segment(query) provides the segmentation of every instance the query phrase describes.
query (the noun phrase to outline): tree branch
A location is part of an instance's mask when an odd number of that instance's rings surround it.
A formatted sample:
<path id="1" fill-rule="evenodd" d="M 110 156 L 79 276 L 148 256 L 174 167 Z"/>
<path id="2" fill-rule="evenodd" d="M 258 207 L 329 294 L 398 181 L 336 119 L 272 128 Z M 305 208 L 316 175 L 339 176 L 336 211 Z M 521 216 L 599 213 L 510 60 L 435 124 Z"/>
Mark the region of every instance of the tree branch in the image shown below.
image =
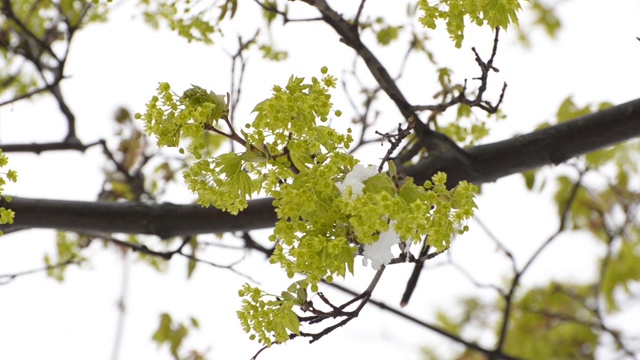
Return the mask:
<path id="1" fill-rule="evenodd" d="M 42 272 L 46 272 L 50 270 L 59 268 L 63 268 L 70 265 L 80 265 L 83 260 L 73 259 L 72 260 L 68 260 L 60 263 L 49 265 L 41 268 L 28 270 L 14 273 L 6 274 L 0 274 L 0 286 L 8 284 L 12 281 L 21 276 L 29 275 Z"/>
<path id="2" fill-rule="evenodd" d="M 447 155 L 447 162 L 458 165 L 470 162 L 470 156 L 453 141 L 445 135 L 431 129 L 420 120 L 413 107 L 407 100 L 387 70 L 366 45 L 361 41 L 359 30 L 330 7 L 326 0 L 302 0 L 306 3 L 316 8 L 322 15 L 323 20 L 337 32 L 341 37 L 340 41 L 353 49 L 364 62 L 380 87 L 394 103 L 406 120 L 415 122 L 414 129 L 421 141 L 421 145 L 428 149 L 430 155 L 443 153 Z M 486 76 L 489 70 L 495 70 L 493 63 L 497 46 L 498 32 L 496 30 L 493 52 L 489 61 L 485 64 L 476 53 L 476 60 L 481 67 L 483 74 L 480 79 L 484 79 L 483 86 L 486 90 Z M 481 100 L 482 94 L 481 91 L 473 102 L 477 105 L 483 105 L 485 110 L 489 107 L 487 102 Z M 504 87 L 503 92 L 498 103 L 500 103 L 504 94 Z M 497 110 L 496 104 L 493 113 Z M 464 97 L 463 93 L 460 102 Z"/>
<path id="3" fill-rule="evenodd" d="M 417 184 L 431 178 L 438 170 L 448 174 L 448 186 L 453 187 L 462 179 L 476 184 L 492 182 L 502 177 L 552 164 L 556 165 L 574 157 L 585 154 L 635 138 L 640 136 L 640 98 L 607 109 L 510 139 L 466 149 L 470 157 L 466 164 L 460 162 L 458 155 L 441 152 L 423 159 L 416 164 L 405 168 L 405 173 L 415 178 Z"/>
<path id="4" fill-rule="evenodd" d="M 455 155 L 445 152 L 431 154 L 417 164 L 404 168 L 405 173 L 415 178 L 417 183 L 423 182 L 439 171 L 447 173 L 449 186 L 454 186 L 460 181 L 464 180 L 477 184 L 491 182 L 505 176 L 537 168 L 544 165 L 561 163 L 567 159 L 635 138 L 640 136 L 640 98 L 608 109 L 514 138 L 490 144 L 473 147 L 467 150 L 472 157 L 471 163 L 460 163 Z M 212 208 L 204 209 L 198 205 L 179 205 L 171 204 L 91 202 L 14 198 L 12 202 L 0 201 L 0 205 L 14 210 L 16 215 L 15 224 L 0 226 L 0 230 L 8 232 L 31 228 L 53 228 L 81 232 L 94 231 L 157 235 L 164 238 L 173 236 L 250 230 L 272 227 L 277 220 L 270 198 L 250 201 L 247 209 L 236 216 Z"/>
<path id="5" fill-rule="evenodd" d="M 495 351 L 501 351 L 505 343 L 508 332 L 509 324 L 512 313 L 513 302 L 516 290 L 520 284 L 520 279 L 547 246 L 559 236 L 565 229 L 568 218 L 571 210 L 571 206 L 575 200 L 582 183 L 584 172 L 581 172 L 579 178 L 574 185 L 561 213 L 560 219 L 560 223 L 557 230 L 543 243 L 536 250 L 521 269 L 515 272 L 511 282 L 511 285 L 507 293 L 500 291 L 505 302 L 502 322 Z"/>
<path id="6" fill-rule="evenodd" d="M 95 142 L 87 144 L 84 144 L 80 142 L 69 142 L 67 138 L 65 141 L 48 143 L 14 144 L 0 144 L 0 147 L 4 153 L 15 152 L 32 152 L 38 154 L 47 151 L 75 150 L 83 152 L 93 146 L 100 145 L 105 146 L 106 142 L 103 140 L 99 140 Z"/>
<path id="7" fill-rule="evenodd" d="M 413 118 L 418 119 L 418 118 L 410 105 L 386 69 L 370 50 L 362 42 L 357 28 L 347 21 L 328 5 L 325 0 L 304 0 L 302 1 L 316 8 L 323 15 L 323 20 L 335 30 L 341 37 L 341 41 L 355 50 L 365 63 L 373 76 L 380 86 L 396 105 L 405 119 Z M 422 123 L 417 125 L 417 130 L 422 131 L 425 125 Z"/>
<path id="8" fill-rule="evenodd" d="M 427 329 L 434 331 L 434 332 L 462 345 L 471 350 L 476 351 L 488 356 L 488 358 L 497 360 L 500 359 L 519 359 L 516 357 L 510 356 L 499 351 L 494 351 L 486 349 L 474 343 L 465 340 L 454 334 L 448 332 L 440 328 L 425 322 L 394 308 L 389 306 L 382 302 L 373 299 L 369 299 L 369 303 L 374 305 L 382 310 L 386 310 L 395 315 Z M 358 294 L 352 290 L 344 287 L 336 283 L 330 283 L 331 286 L 356 297 Z"/>
<path id="9" fill-rule="evenodd" d="M 277 219 L 272 204 L 273 199 L 269 198 L 250 201 L 249 207 L 238 216 L 233 215 L 214 208 L 204 208 L 198 204 L 180 205 L 169 203 L 158 204 L 135 202 L 92 202 L 34 199 L 13 197 L 12 201 L 0 200 L 0 207 L 4 206 L 16 212 L 15 223 L 2 225 L 0 229 L 6 233 L 33 228 L 48 228 L 79 232 L 95 232 L 141 234 L 157 235 L 162 238 L 167 238 L 180 235 L 193 235 L 207 233 L 217 233 L 273 227 Z"/>

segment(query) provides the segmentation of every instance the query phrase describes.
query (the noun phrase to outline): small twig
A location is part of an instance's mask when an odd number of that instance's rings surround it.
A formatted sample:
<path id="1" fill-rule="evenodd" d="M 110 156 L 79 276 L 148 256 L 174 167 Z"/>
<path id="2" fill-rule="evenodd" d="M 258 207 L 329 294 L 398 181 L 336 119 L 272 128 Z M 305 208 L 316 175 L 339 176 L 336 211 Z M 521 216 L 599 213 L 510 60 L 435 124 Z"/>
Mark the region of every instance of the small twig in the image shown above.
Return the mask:
<path id="1" fill-rule="evenodd" d="M 0 286 L 8 284 L 14 280 L 18 277 L 47 271 L 68 266 L 69 265 L 80 265 L 83 260 L 73 259 L 69 260 L 56 264 L 54 264 L 40 268 L 18 272 L 10 274 L 0 274 Z"/>
<path id="2" fill-rule="evenodd" d="M 254 240 L 252 236 L 247 232 L 242 232 L 241 236 L 239 236 L 244 242 L 244 248 L 247 249 L 254 249 L 259 251 L 265 254 L 266 257 L 271 257 L 271 256 L 275 250 L 275 247 L 270 248 L 270 249 L 263 246 Z"/>
<path id="3" fill-rule="evenodd" d="M 513 272 L 515 273 L 517 272 L 517 268 L 514 256 L 506 247 L 495 235 L 481 219 L 476 215 L 473 220 L 476 222 L 489 238 L 491 240 L 495 243 L 499 250 L 505 254 L 509 259 L 512 266 Z"/>
<path id="4" fill-rule="evenodd" d="M 251 358 L 250 360 L 256 360 L 257 358 L 260 354 L 261 353 L 266 349 L 269 347 L 267 346 L 263 346 L 262 348 L 258 350 L 256 354 L 252 357 Z"/>
<path id="5" fill-rule="evenodd" d="M 308 322 L 312 324 L 318 323 L 329 318 L 343 317 L 345 318 L 335 324 L 328 327 L 317 333 L 307 333 L 301 332 L 300 336 L 311 338 L 310 343 L 320 340 L 321 338 L 349 322 L 358 316 L 360 312 L 368 302 L 384 271 L 385 267 L 384 266 L 379 270 L 377 271 L 366 290 L 345 303 L 337 307 L 331 304 L 324 296 L 320 296 L 322 300 L 332 308 L 332 311 L 327 313 L 321 312 L 317 315 L 306 317 L 299 317 L 300 321 Z M 347 312 L 343 310 L 358 301 L 360 302 L 355 310 Z"/>
<path id="6" fill-rule="evenodd" d="M 585 173 L 584 171 L 580 171 L 579 177 L 572 189 L 562 211 L 560 219 L 560 223 L 556 232 L 549 237 L 533 254 L 521 269 L 515 273 L 509 290 L 504 298 L 505 300 L 505 304 L 503 314 L 503 319 L 497 344 L 495 350 L 500 352 L 506 340 L 508 326 L 511 315 L 515 291 L 518 286 L 522 276 L 547 246 L 562 233 L 565 229 L 571 207 L 576 198 L 578 191 L 582 185 L 582 180 Z"/>
<path id="7" fill-rule="evenodd" d="M 489 289 L 494 290 L 504 297 L 507 295 L 503 289 L 498 286 L 491 284 L 480 283 L 479 281 L 475 279 L 471 273 L 463 267 L 455 262 L 451 261 L 450 264 L 453 267 L 475 286 L 479 288 Z"/>
<path id="8" fill-rule="evenodd" d="M 416 119 L 408 119 L 408 125 L 404 128 L 402 128 L 402 124 L 398 124 L 398 130 L 397 134 L 388 134 L 390 133 L 383 134 L 377 131 L 376 130 L 376 134 L 382 136 L 382 139 L 386 139 L 391 145 L 387 151 L 380 164 L 378 168 L 378 172 L 381 172 L 383 168 L 385 163 L 390 159 L 392 155 L 404 139 L 410 134 L 414 127 L 416 123 Z"/>
<path id="9" fill-rule="evenodd" d="M 33 96 L 46 91 L 49 91 L 53 85 L 56 85 L 60 80 L 61 82 L 62 78 L 58 79 L 56 79 L 56 82 L 52 84 L 48 84 L 40 88 L 33 90 L 30 91 L 26 93 L 15 97 L 15 98 L 1 102 L 0 103 L 0 107 L 17 102 L 24 99 L 27 99 Z"/>
<path id="10" fill-rule="evenodd" d="M 234 124 L 234 119 L 235 111 L 239 103 L 242 91 L 242 85 L 246 68 L 247 61 L 245 59 L 243 54 L 245 50 L 247 50 L 251 44 L 254 44 L 260 32 L 259 28 L 254 35 L 250 39 L 243 43 L 241 36 L 238 37 L 238 49 L 235 54 L 230 55 L 232 61 L 231 70 L 231 82 L 229 114 L 228 116 L 230 124 Z M 236 76 L 236 71 L 237 63 L 240 64 L 239 76 Z M 234 151 L 234 142 L 231 140 L 231 151 Z"/>
<path id="11" fill-rule="evenodd" d="M 488 358 L 498 360 L 498 359 L 509 360 L 518 360 L 519 358 L 505 354 L 500 351 L 486 349 L 472 342 L 467 341 L 455 334 L 449 332 L 434 325 L 430 324 L 399 310 L 389 306 L 382 302 L 374 299 L 369 299 L 368 302 L 382 310 L 387 311 L 397 316 L 434 332 L 464 346 L 470 350 L 478 352 L 487 356 Z M 359 295 L 358 293 L 350 289 L 336 283 L 329 283 L 328 285 L 353 296 Z"/>
<path id="12" fill-rule="evenodd" d="M 636 359 L 638 358 L 633 352 L 628 349 L 617 332 L 609 328 L 604 322 L 604 318 L 602 308 L 600 304 L 602 286 L 607 270 L 611 263 L 613 254 L 614 243 L 617 237 L 619 237 L 624 233 L 624 229 L 629 222 L 634 220 L 629 219 L 627 213 L 627 218 L 618 231 L 612 231 L 604 221 L 606 215 L 599 209 L 593 209 L 603 221 L 604 230 L 607 236 L 607 250 L 600 267 L 600 272 L 598 280 L 593 288 L 596 298 L 594 309 L 589 308 L 587 309 L 593 313 L 600 323 L 601 329 L 609 333 L 612 337 L 618 346 L 625 354 L 631 358 Z"/>
<path id="13" fill-rule="evenodd" d="M 359 29 L 360 18 L 362 14 L 366 0 L 361 0 L 356 14 L 353 21 L 353 26 L 356 31 L 359 31 L 358 27 Z"/>
<path id="14" fill-rule="evenodd" d="M 475 98 L 468 98 L 466 94 L 467 87 L 465 82 L 458 94 L 452 97 L 449 101 L 445 101 L 447 95 L 443 96 L 443 102 L 435 105 L 417 105 L 412 107 L 413 111 L 431 111 L 435 113 L 441 113 L 453 106 L 459 104 L 464 104 L 470 107 L 477 107 L 490 114 L 495 114 L 498 110 L 504 98 L 507 86 L 506 82 L 504 83 L 497 102 L 494 106 L 491 102 L 482 99 L 487 89 L 489 72 L 500 72 L 493 64 L 494 60 L 497 53 L 497 49 L 499 37 L 499 32 L 500 28 L 496 28 L 491 56 L 487 62 L 483 61 L 476 49 L 472 46 L 472 50 L 475 55 L 475 59 L 481 71 L 481 75 L 473 79 L 481 81 Z M 448 94 L 453 91 L 445 89 Z"/>
<path id="15" fill-rule="evenodd" d="M 172 259 L 174 255 L 179 255 L 187 259 L 215 267 L 217 268 L 226 269 L 253 282 L 256 282 L 251 277 L 238 271 L 234 267 L 244 258 L 227 265 L 221 265 L 194 256 L 183 252 L 184 247 L 192 240 L 192 236 L 185 236 L 179 246 L 175 250 L 167 251 L 156 251 L 149 248 L 143 244 L 137 244 L 117 239 L 111 236 L 107 236 L 102 234 L 94 234 L 84 233 L 87 235 L 96 238 L 100 238 L 133 251 L 161 258 L 168 261 Z"/>
<path id="16" fill-rule="evenodd" d="M 285 24 L 289 22 L 298 22 L 317 21 L 324 19 L 321 17 L 311 18 L 293 19 L 289 18 L 285 12 L 280 10 L 272 3 L 266 5 L 258 0 L 254 0 L 257 4 L 265 10 L 280 15 L 283 19 L 283 23 Z"/>
<path id="17" fill-rule="evenodd" d="M 351 95 L 352 91 L 348 91 L 346 80 L 346 75 L 341 78 L 341 83 L 348 101 L 355 113 L 353 121 L 354 124 L 362 124 L 357 144 L 351 147 L 348 153 L 352 154 L 363 145 L 377 141 L 376 139 L 365 140 L 365 134 L 370 127 L 375 124 L 378 118 L 379 112 L 374 113 L 373 119 L 370 122 L 369 119 L 373 104 L 378 94 L 382 89 L 378 86 L 374 88 L 367 88 L 362 82 L 356 74 L 357 60 L 357 55 L 352 63 L 352 68 L 348 73 L 348 75 L 352 76 L 356 83 L 359 85 L 360 89 L 357 93 L 364 94 L 365 98 L 363 102 L 363 111 L 361 112 Z"/>
<path id="18" fill-rule="evenodd" d="M 129 255 L 127 251 L 122 251 L 121 255 L 122 257 L 122 274 L 119 299 L 118 300 L 118 311 L 116 329 L 114 339 L 114 344 L 112 348 L 112 360 L 118 360 L 122 343 L 125 327 L 125 320 L 127 312 L 127 301 L 130 278 L 130 266 Z"/>

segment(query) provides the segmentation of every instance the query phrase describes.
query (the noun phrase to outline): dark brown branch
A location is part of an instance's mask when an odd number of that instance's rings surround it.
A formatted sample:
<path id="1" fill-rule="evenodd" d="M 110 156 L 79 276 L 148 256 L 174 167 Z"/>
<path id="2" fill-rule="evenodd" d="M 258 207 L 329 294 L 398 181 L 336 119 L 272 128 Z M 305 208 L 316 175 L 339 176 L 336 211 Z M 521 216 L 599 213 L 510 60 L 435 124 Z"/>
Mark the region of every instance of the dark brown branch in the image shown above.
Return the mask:
<path id="1" fill-rule="evenodd" d="M 35 199 L 14 197 L 10 203 L 0 199 L 0 205 L 15 211 L 17 215 L 13 225 L 0 225 L 0 229 L 6 233 L 31 228 L 48 228 L 79 232 L 108 232 L 157 235 L 162 238 L 184 235 L 193 235 L 207 233 L 220 233 L 273 227 L 277 219 L 272 204 L 273 199 L 260 199 L 251 201 L 249 207 L 238 217 L 214 208 L 205 208 L 196 204 L 186 205 L 127 202 L 93 202 Z"/>
<path id="2" fill-rule="evenodd" d="M 15 53 L 18 53 L 31 62 L 38 71 L 45 85 L 34 93 L 47 90 L 53 95 L 57 102 L 61 112 L 65 115 L 68 125 L 68 131 L 65 142 L 70 143 L 81 143 L 76 135 L 75 122 L 75 116 L 64 99 L 59 83 L 64 77 L 64 68 L 71 41 L 77 28 L 88 11 L 89 5 L 85 5 L 77 24 L 73 27 L 68 22 L 62 11 L 58 6 L 59 17 L 47 32 L 55 33 L 58 25 L 63 20 L 67 26 L 65 39 L 66 47 L 63 57 L 58 56 L 53 50 L 52 43 L 55 42 L 55 35 L 47 34 L 42 37 L 36 36 L 15 14 L 9 0 L 2 0 L 2 12 L 9 20 L 15 24 L 17 28 L 18 36 L 29 43 L 35 43 L 41 50 L 29 49 Z M 48 53 L 55 61 L 54 65 L 45 64 L 44 53 Z M 53 77 L 51 81 L 48 80 L 49 76 Z M 37 3 L 32 9 L 36 9 Z M 34 95 L 32 91 L 29 96 Z"/>
<path id="3" fill-rule="evenodd" d="M 382 310 L 386 310 L 395 315 L 434 332 L 462 345 L 471 350 L 479 352 L 488 356 L 488 358 L 493 359 L 514 360 L 519 358 L 504 354 L 500 352 L 490 350 L 483 348 L 476 344 L 465 340 L 454 334 L 448 332 L 440 328 L 425 322 L 403 312 L 389 306 L 382 302 L 373 299 L 369 299 L 368 303 L 374 305 Z M 330 283 L 331 286 L 354 296 L 358 296 L 359 294 L 352 290 L 335 283 Z"/>
<path id="4" fill-rule="evenodd" d="M 481 219 L 475 214 L 473 220 L 485 233 L 489 238 L 491 240 L 495 243 L 499 250 L 505 254 L 509 260 L 511 264 L 512 269 L 514 273 L 517 272 L 517 268 L 514 256 L 511 252 L 497 237 Z"/>
<path id="5" fill-rule="evenodd" d="M 406 121 L 413 118 L 415 132 L 421 139 L 421 145 L 427 148 L 430 153 L 443 152 L 455 157 L 455 163 L 468 162 L 469 155 L 454 142 L 446 136 L 431 129 L 419 119 L 412 106 L 406 99 L 392 77 L 383 65 L 363 42 L 357 29 L 334 10 L 329 5 L 325 0 L 302 0 L 314 7 L 322 14 L 323 20 L 341 36 L 341 41 L 353 49 L 364 62 L 380 87 L 394 103 Z"/>
<path id="6" fill-rule="evenodd" d="M 462 163 L 457 155 L 441 152 L 434 156 L 429 156 L 418 163 L 405 169 L 406 174 L 415 178 L 417 183 L 422 183 L 440 170 L 448 174 L 448 186 L 455 186 L 461 179 L 477 184 L 492 182 L 502 177 L 553 164 L 557 165 L 571 158 L 623 142 L 640 136 L 640 98 L 566 122 L 506 140 L 484 145 L 477 146 L 467 149 L 470 159 Z"/>
<path id="7" fill-rule="evenodd" d="M 417 164 L 404 169 L 406 174 L 415 178 L 417 183 L 423 182 L 439 171 L 447 172 L 449 186 L 455 186 L 461 179 L 477 184 L 494 181 L 502 177 L 551 164 L 557 164 L 570 158 L 584 154 L 640 136 L 640 98 L 593 114 L 501 142 L 473 147 L 467 150 L 473 157 L 473 162 L 465 164 L 456 161 L 457 157 L 445 152 L 434 154 L 422 160 Z M 248 209 L 236 216 L 212 208 L 204 209 L 197 205 L 153 204 L 147 203 L 112 203 L 29 199 L 16 197 L 13 202 L 0 201 L 0 205 L 17 211 L 14 225 L 0 225 L 0 230 L 7 232 L 31 228 L 54 228 L 80 232 L 89 231 L 119 232 L 137 234 L 153 234 L 163 237 L 235 231 L 244 231 L 272 227 L 277 219 L 272 204 L 273 199 L 250 200 Z"/>
<path id="8" fill-rule="evenodd" d="M 47 151 L 75 150 L 84 152 L 87 149 L 93 146 L 106 144 L 103 139 L 95 142 L 87 144 L 83 144 L 79 142 L 68 142 L 68 141 L 49 143 L 16 144 L 0 144 L 0 147 L 4 153 L 13 152 L 32 152 L 38 154 Z"/>
<path id="9" fill-rule="evenodd" d="M 377 131 L 376 130 L 376 134 L 381 136 L 383 140 L 387 140 L 390 144 L 390 146 L 380 163 L 377 170 L 378 172 L 382 172 L 385 163 L 390 160 L 392 155 L 404 139 L 409 136 L 416 122 L 414 119 L 410 119 L 408 124 L 406 128 L 403 128 L 401 122 L 398 126 L 397 133 L 393 134 L 386 133 L 384 134 Z"/>
<path id="10" fill-rule="evenodd" d="M 407 305 L 416 287 L 421 273 L 424 265 L 424 261 L 416 261 L 414 268 L 409 278 L 400 302 L 400 306 L 403 307 Z M 418 257 L 421 258 L 428 255 L 430 247 L 427 243 L 426 237 L 425 239 Z"/>
<path id="11" fill-rule="evenodd" d="M 597 300 L 592 307 L 587 307 L 587 310 L 593 313 L 598 320 L 602 330 L 608 332 L 614 340 L 618 348 L 622 350 L 629 358 L 636 359 L 638 358 L 626 345 L 618 332 L 613 330 L 606 325 L 601 304 L 602 294 L 602 285 L 607 271 L 612 262 L 613 250 L 616 240 L 622 238 L 627 225 L 635 220 L 635 215 L 632 215 L 630 220 L 629 210 L 627 210 L 625 222 L 617 230 L 610 229 L 605 217 L 605 213 L 600 209 L 594 209 L 600 219 L 601 219 L 606 236 L 607 249 L 604 257 L 601 261 L 598 279 L 593 287 L 594 294 Z M 612 189 L 617 186 L 611 185 Z"/>
<path id="12" fill-rule="evenodd" d="M 75 126 L 76 121 L 75 116 L 65 101 L 59 84 L 51 85 L 51 93 L 57 101 L 59 106 L 60 111 L 64 114 L 67 120 L 67 124 L 68 132 L 65 138 L 65 142 L 73 143 L 76 142 L 80 142 L 76 135 L 76 131 Z M 56 80 L 53 82 L 58 82 L 63 77 L 62 73 L 63 71 L 62 64 L 56 75 Z"/>

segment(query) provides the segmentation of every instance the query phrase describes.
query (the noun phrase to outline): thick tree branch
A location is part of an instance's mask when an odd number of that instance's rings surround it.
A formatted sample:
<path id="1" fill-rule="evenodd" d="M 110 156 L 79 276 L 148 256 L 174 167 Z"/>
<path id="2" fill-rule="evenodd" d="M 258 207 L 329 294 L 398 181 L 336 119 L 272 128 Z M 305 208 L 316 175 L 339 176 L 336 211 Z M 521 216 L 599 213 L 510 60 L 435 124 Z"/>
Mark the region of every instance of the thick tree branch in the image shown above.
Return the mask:
<path id="1" fill-rule="evenodd" d="M 476 184 L 492 182 L 502 177 L 552 164 L 556 165 L 574 157 L 585 154 L 635 138 L 640 136 L 640 98 L 607 109 L 550 127 L 506 140 L 484 145 L 476 146 L 465 150 L 471 157 L 462 164 L 457 155 L 440 152 L 433 156 L 429 156 L 404 170 L 406 174 L 415 178 L 417 183 L 421 183 L 428 179 L 438 171 L 442 171 L 448 174 L 448 186 L 454 186 L 463 179 Z"/>
<path id="2" fill-rule="evenodd" d="M 96 232 L 142 234 L 156 235 L 165 238 L 181 235 L 193 235 L 205 233 L 219 233 L 237 231 L 244 229 L 258 229 L 272 227 L 277 220 L 272 204 L 273 198 L 252 200 L 249 207 L 237 217 L 214 208 L 204 208 L 199 205 L 178 205 L 170 203 L 157 204 L 134 202 L 93 202 L 15 198 L 9 203 L 1 199 L 0 205 L 16 211 L 14 225 L 1 225 L 0 229 L 6 233 L 31 228 L 49 228 L 80 232 Z"/>
<path id="3" fill-rule="evenodd" d="M 584 154 L 640 136 L 640 98 L 602 111 L 514 138 L 490 144 L 473 147 L 467 150 L 473 161 L 461 164 L 458 157 L 446 152 L 435 152 L 418 163 L 405 169 L 406 175 L 413 176 L 419 184 L 439 171 L 447 172 L 449 185 L 453 186 L 462 180 L 478 184 L 494 181 L 505 176 L 537 168 L 544 165 L 560 163 L 570 158 Z M 142 234 L 153 234 L 164 238 L 173 236 L 248 230 L 272 227 L 277 219 L 272 206 L 272 199 L 251 200 L 248 209 L 236 216 L 212 208 L 204 209 L 197 205 L 181 205 L 169 204 L 88 202 L 15 198 L 12 202 L 0 201 L 0 205 L 14 210 L 16 215 L 15 224 L 0 226 L 0 230 L 7 232 L 31 228 L 54 228 L 79 232 L 94 231 Z"/>

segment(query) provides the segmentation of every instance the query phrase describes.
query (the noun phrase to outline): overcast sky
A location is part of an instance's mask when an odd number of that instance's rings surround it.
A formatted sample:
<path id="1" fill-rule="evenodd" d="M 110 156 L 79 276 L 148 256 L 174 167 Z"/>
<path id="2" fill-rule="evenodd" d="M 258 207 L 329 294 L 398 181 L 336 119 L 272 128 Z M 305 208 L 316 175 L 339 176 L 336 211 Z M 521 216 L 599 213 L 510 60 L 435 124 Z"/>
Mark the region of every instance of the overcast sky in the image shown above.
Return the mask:
<path id="1" fill-rule="evenodd" d="M 602 1 L 567 1 L 557 8 L 564 24 L 556 41 L 550 41 L 538 30 L 530 34 L 534 47 L 529 51 L 516 44 L 513 30 L 502 37 L 495 65 L 502 71 L 491 78 L 494 100 L 504 80 L 509 86 L 503 109 L 508 119 L 496 126 L 492 141 L 532 130 L 539 123 L 551 119 L 562 100 L 571 94 L 579 105 L 602 101 L 620 103 L 638 97 L 640 47 L 638 19 L 640 4 L 636 1 L 618 1 L 605 7 Z M 84 143 L 111 136 L 114 130 L 113 113 L 119 105 L 141 112 L 160 80 L 170 82 L 179 93 L 193 83 L 222 94 L 229 91 L 229 59 L 223 50 L 234 51 L 234 33 L 252 34 L 250 16 L 240 18 L 226 31 L 227 37 L 212 47 L 189 43 L 166 31 L 155 32 L 131 17 L 130 7 L 126 5 L 114 12 L 109 24 L 92 25 L 78 33 L 71 49 L 63 91 L 78 120 L 78 135 Z M 116 328 L 117 300 L 121 291 L 124 262 L 117 252 L 91 246 L 91 265 L 70 269 L 63 285 L 40 274 L 22 277 L 0 288 L 0 359 L 111 359 Z M 200 265 L 191 281 L 186 281 L 186 261 L 173 259 L 168 273 L 160 275 L 138 262 L 129 267 L 126 327 L 119 359 L 170 359 L 168 349 L 158 350 L 151 340 L 161 312 L 169 312 L 179 321 L 195 315 L 203 326 L 188 344 L 198 349 L 210 348 L 210 359 L 249 359 L 259 348 L 240 328 L 235 312 L 239 307 L 238 288 L 248 280 L 225 270 Z M 300 339 L 265 351 L 259 359 L 290 359 L 365 358 L 420 359 L 419 346 L 429 344 L 446 354 L 451 342 L 368 305 L 359 318 L 312 345 Z M 264 63 L 255 52 L 250 59 L 238 117 L 250 120 L 252 106 L 269 96 L 272 85 L 285 83 L 290 75 L 318 77 L 320 67 L 327 65 L 331 73 L 339 77 L 350 68 L 353 54 L 326 25 L 292 23 L 275 34 L 277 45 L 290 51 L 290 59 L 282 63 Z M 554 207 L 548 201 L 551 188 L 541 195 L 525 193 L 521 176 L 512 176 L 484 186 L 478 202 L 480 218 L 512 249 L 521 263 L 557 226 Z M 101 187 L 103 159 L 100 148 L 81 153 L 9 154 L 11 167 L 19 172 L 19 183 L 7 187 L 7 194 L 36 198 L 94 200 Z M 65 136 L 66 124 L 53 101 L 45 97 L 0 108 L 0 144 L 57 141 Z M 553 278 L 578 280 L 593 277 L 593 243 L 578 236 L 564 236 L 544 253 L 524 281 L 530 285 Z M 434 267 L 424 272 L 417 292 L 405 311 L 421 319 L 433 322 L 436 308 L 453 309 L 455 295 L 476 293 L 480 291 L 450 268 Z M 466 266 L 480 281 L 498 284 L 509 265 L 472 221 L 470 233 L 456 239 L 451 252 L 455 261 Z M 54 232 L 32 230 L 0 238 L 0 275 L 41 267 L 43 254 L 54 250 Z M 489 55 L 492 33 L 470 27 L 463 48 L 457 51 L 447 39 L 443 28 L 435 32 L 433 50 L 440 65 L 452 68 L 456 80 L 478 76 L 470 46 L 476 46 L 483 55 Z M 409 63 L 399 83 L 411 101 L 426 103 L 435 92 L 431 78 L 434 70 L 417 57 Z M 275 266 L 268 266 L 260 254 L 250 254 L 237 269 L 256 278 L 265 290 L 278 292 L 290 282 Z M 390 266 L 373 296 L 397 307 L 412 266 Z M 387 2 L 367 1 L 368 15 L 383 14 L 400 23 L 404 7 L 390 9 Z M 346 285 L 362 291 L 374 272 L 369 268 L 357 268 L 357 279 L 347 278 Z M 386 131 L 402 119 L 388 101 L 389 108 L 379 108 L 386 125 L 377 130 Z M 206 255 L 223 265 L 239 258 L 242 254 L 215 249 Z M 396 75 L 400 57 L 392 48 L 380 50 L 380 57 Z M 343 128 L 352 110 L 336 90 L 335 104 L 346 114 L 334 124 Z M 166 200 L 184 204 L 193 200 L 186 190 L 173 189 Z M 374 145 L 366 149 L 365 163 L 375 163 L 387 149 Z M 556 266 L 567 252 L 574 254 L 570 269 Z M 345 295 L 322 289 L 339 303 Z M 255 238 L 265 239 L 269 231 L 255 231 Z M 241 11 L 256 7 L 243 1 Z M 291 2 L 290 6 L 304 9 L 305 4 Z"/>

